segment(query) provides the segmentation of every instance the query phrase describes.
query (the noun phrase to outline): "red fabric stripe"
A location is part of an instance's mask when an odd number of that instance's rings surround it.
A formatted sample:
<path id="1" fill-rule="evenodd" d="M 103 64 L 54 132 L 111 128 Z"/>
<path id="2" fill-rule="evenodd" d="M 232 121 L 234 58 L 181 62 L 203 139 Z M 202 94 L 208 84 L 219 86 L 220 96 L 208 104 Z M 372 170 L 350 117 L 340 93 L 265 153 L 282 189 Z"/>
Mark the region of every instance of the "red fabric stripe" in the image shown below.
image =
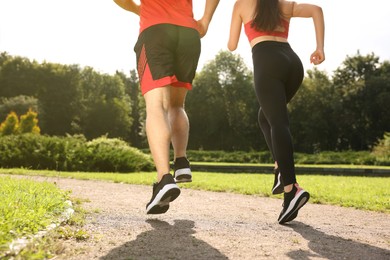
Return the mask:
<path id="1" fill-rule="evenodd" d="M 148 64 L 146 64 L 142 77 L 142 79 L 140 75 L 141 94 L 143 95 L 149 91 L 156 88 L 163 87 L 170 85 L 174 87 L 183 87 L 189 90 L 193 89 L 192 88 L 192 84 L 187 82 L 182 82 L 177 79 L 176 76 L 168 76 L 160 79 L 154 80 L 153 79 Z"/>

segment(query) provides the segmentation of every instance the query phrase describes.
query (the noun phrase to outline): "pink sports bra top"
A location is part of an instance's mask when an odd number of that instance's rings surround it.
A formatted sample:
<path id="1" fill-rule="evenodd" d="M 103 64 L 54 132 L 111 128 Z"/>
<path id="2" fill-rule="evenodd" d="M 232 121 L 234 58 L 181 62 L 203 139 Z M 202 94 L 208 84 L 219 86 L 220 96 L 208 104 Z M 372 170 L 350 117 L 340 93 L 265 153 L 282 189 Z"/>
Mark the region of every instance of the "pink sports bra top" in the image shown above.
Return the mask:
<path id="1" fill-rule="evenodd" d="M 272 36 L 281 37 L 286 39 L 288 38 L 289 28 L 289 21 L 285 20 L 286 19 L 281 19 L 282 25 L 284 29 L 284 31 L 270 31 L 272 32 L 265 31 L 261 31 L 257 30 L 253 27 L 251 25 L 253 21 L 253 20 L 250 21 L 244 24 L 244 29 L 250 43 L 254 38 L 262 36 Z"/>

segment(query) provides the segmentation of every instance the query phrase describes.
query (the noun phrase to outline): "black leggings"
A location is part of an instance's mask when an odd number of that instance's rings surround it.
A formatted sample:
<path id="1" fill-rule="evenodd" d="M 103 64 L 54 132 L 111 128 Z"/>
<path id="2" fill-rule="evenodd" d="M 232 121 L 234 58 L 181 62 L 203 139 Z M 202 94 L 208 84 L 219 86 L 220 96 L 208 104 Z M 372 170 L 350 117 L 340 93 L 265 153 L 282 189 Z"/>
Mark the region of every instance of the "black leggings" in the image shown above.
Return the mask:
<path id="1" fill-rule="evenodd" d="M 290 132 L 287 104 L 293 97 L 299 88 L 302 82 L 304 73 L 302 64 L 299 58 L 287 43 L 272 41 L 266 41 L 256 44 L 252 49 L 252 54 L 254 69 L 254 76 L 255 90 L 260 107 L 258 115 L 258 120 L 268 146 L 272 154 L 274 159 L 277 163 L 285 186 L 296 183 L 295 169 L 293 155 L 293 147 L 292 138 Z"/>

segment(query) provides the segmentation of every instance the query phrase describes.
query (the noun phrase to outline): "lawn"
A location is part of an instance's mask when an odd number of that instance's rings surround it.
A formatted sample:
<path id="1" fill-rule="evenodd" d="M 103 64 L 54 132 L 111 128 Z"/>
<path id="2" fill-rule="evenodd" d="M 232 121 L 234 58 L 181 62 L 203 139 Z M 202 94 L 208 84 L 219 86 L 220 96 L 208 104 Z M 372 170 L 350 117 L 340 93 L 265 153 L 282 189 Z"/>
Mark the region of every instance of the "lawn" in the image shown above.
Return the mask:
<path id="1" fill-rule="evenodd" d="M 0 176 L 0 259 L 9 248 L 6 244 L 17 238 L 34 234 L 46 228 L 50 224 L 57 221 L 59 217 L 65 209 L 66 205 L 65 202 L 68 198 L 68 193 L 59 189 L 53 184 L 45 182 L 37 182 L 26 179 L 17 179 L 6 176 Z"/>
<path id="2" fill-rule="evenodd" d="M 151 185 L 155 180 L 156 174 L 152 172 L 144 172 L 123 174 L 119 173 L 73 172 L 65 172 L 19 169 L 0 169 L 0 192 L 0 258 L 7 249 L 7 243 L 18 237 L 31 235 L 44 228 L 50 223 L 58 218 L 59 214 L 64 210 L 64 202 L 68 197 L 68 192 L 59 190 L 54 184 L 23 179 L 10 178 L 11 175 L 40 176 L 80 179 L 87 180 L 98 180 L 141 185 Z M 325 176 L 306 174 L 297 176 L 300 185 L 310 192 L 311 196 L 310 203 L 327 204 L 379 212 L 390 213 L 390 177 Z M 266 173 L 260 174 L 234 173 L 235 174 L 202 172 L 193 172 L 193 182 L 179 185 L 186 188 L 219 192 L 227 192 L 258 196 L 273 196 L 282 199 L 282 195 L 271 195 L 270 189 L 273 183 L 273 174 Z"/>
<path id="3" fill-rule="evenodd" d="M 369 177 L 347 176 L 327 176 L 306 174 L 297 176 L 300 185 L 310 192 L 311 196 L 310 203 L 338 205 L 344 207 L 352 207 L 358 209 L 390 213 L 390 177 Z M 271 196 L 271 187 L 273 183 L 273 174 L 254 174 L 236 173 L 232 174 L 203 172 L 193 172 L 193 183 L 181 184 L 182 187 L 203 190 L 222 192 L 228 192 L 252 195 L 265 196 Z M 28 170 L 24 169 L 0 169 L 0 173 L 9 174 L 36 175 L 80 179 L 88 180 L 88 179 L 109 181 L 132 184 L 151 185 L 155 179 L 155 173 L 145 172 L 124 174 L 118 173 L 65 172 Z M 274 197 L 281 197 L 280 194 Z"/>

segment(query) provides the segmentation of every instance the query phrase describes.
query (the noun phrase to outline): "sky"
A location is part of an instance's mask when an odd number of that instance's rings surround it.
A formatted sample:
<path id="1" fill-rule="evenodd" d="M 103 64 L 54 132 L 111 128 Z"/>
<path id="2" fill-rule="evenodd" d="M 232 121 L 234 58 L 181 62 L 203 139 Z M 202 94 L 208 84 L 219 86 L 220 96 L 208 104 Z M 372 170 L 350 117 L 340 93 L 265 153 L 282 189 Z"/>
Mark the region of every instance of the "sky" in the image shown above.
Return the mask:
<path id="1" fill-rule="evenodd" d="M 133 48 L 137 40 L 139 25 L 139 17 L 120 8 L 111 0 L 68 0 L 64 1 L 50 0 L 0 0 L 0 52 L 6 52 L 11 55 L 25 57 L 38 62 L 49 62 L 65 64 L 77 64 L 82 67 L 89 66 L 102 73 L 114 74 L 117 70 L 126 73 L 136 68 L 135 54 Z M 325 50 L 326 60 L 316 68 L 326 72 L 330 75 L 340 66 L 347 56 L 355 56 L 359 50 L 361 55 L 374 54 L 379 57 L 381 62 L 385 60 L 390 60 L 390 31 L 388 27 L 390 14 L 390 9 L 384 5 L 385 0 L 356 1 L 350 0 L 304 0 L 298 2 L 316 4 L 322 7 L 325 19 Z M 214 59 L 216 54 L 221 50 L 228 51 L 227 46 L 232 8 L 235 0 L 221 0 L 209 28 L 208 34 L 202 40 L 202 53 L 199 61 L 198 72 L 208 62 Z M 302 60 L 305 70 L 313 69 L 314 65 L 310 64 L 309 59 L 310 55 L 315 49 L 315 37 L 312 19 L 308 18 L 292 18 L 290 26 L 289 43 Z M 242 30 L 238 49 L 232 53 L 240 55 L 249 69 L 252 69 L 251 50 L 247 39 Z M 193 0 L 195 18 L 199 19 L 204 11 L 205 0 Z"/>

